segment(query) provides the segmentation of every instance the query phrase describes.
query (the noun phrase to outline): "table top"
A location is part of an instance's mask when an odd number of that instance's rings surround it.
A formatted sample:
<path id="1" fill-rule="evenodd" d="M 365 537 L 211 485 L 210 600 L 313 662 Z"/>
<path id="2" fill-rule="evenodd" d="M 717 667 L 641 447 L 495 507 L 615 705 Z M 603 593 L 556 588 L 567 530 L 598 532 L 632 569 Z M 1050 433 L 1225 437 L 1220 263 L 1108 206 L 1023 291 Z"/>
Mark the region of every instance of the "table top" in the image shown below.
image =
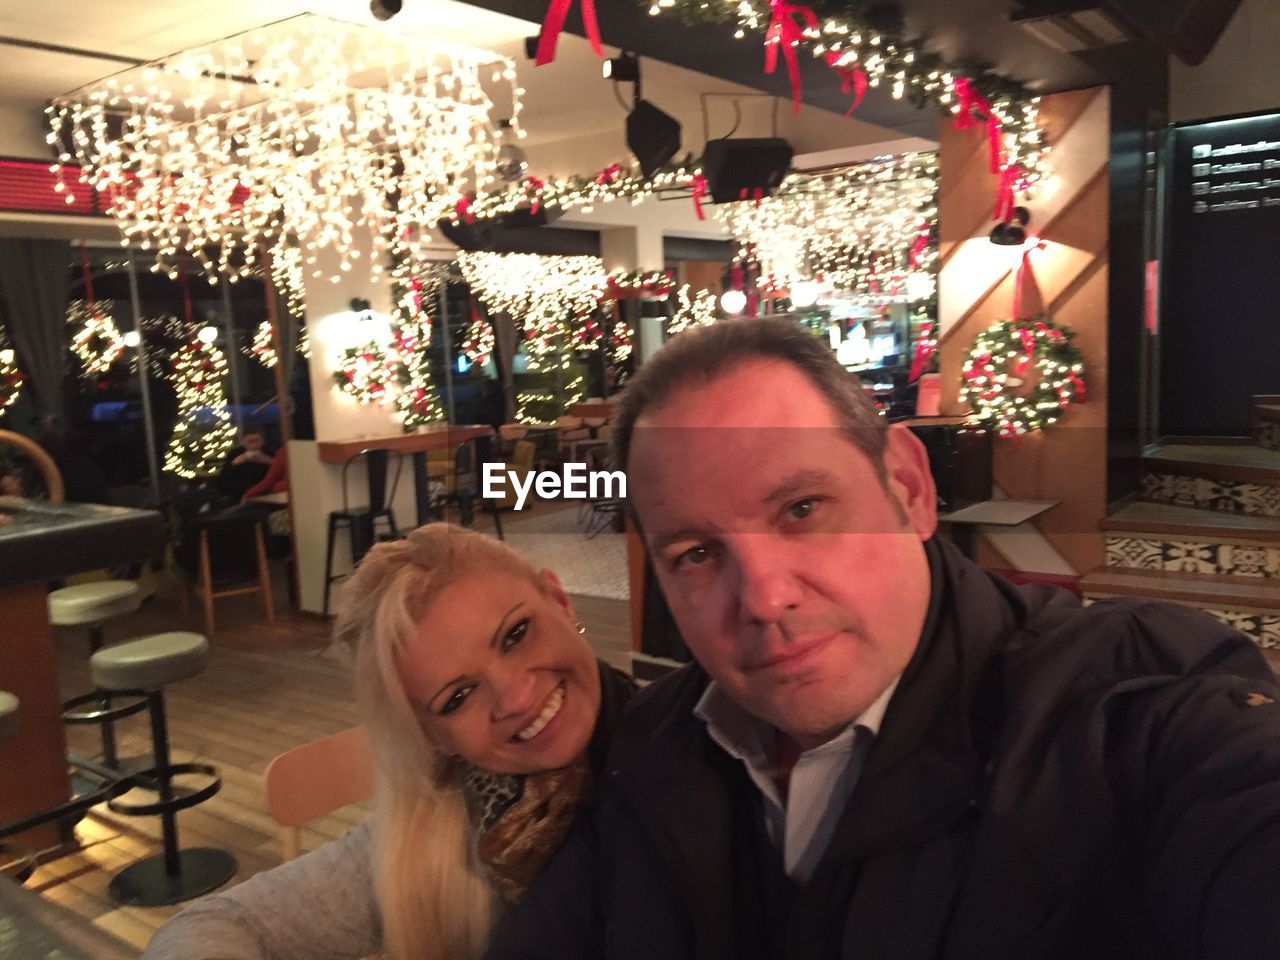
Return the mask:
<path id="1" fill-rule="evenodd" d="M 167 533 L 163 517 L 158 511 L 82 503 L 53 503 L 13 497 L 0 497 L 0 510 L 9 520 L 0 526 L 0 587 L 52 579 L 109 566 L 159 558 L 163 553 Z"/>
<path id="2" fill-rule="evenodd" d="M 323 462 L 341 464 L 365 450 L 374 449 L 396 451 L 402 453 L 414 453 L 452 447 L 472 438 L 493 436 L 493 429 L 486 425 L 443 425 L 418 432 L 376 437 L 355 438 L 347 440 L 317 442 L 319 459 Z"/>
<path id="3" fill-rule="evenodd" d="M 938 522 L 966 524 L 986 524 L 1000 526 L 1015 526 L 1036 517 L 1057 505 L 1061 501 L 1020 500 L 1007 499 L 1003 500 L 988 500 L 973 504 L 956 511 L 938 516 Z"/>
<path id="4" fill-rule="evenodd" d="M 566 411 L 569 415 L 584 418 L 610 418 L 615 411 L 617 404 L 612 400 L 597 400 L 576 403 L 569 406 Z"/>
<path id="5" fill-rule="evenodd" d="M 52 901 L 20 886 L 8 877 L 0 876 L 0 960 L 33 960 L 56 957 L 60 960 L 135 960 L 140 955 L 135 949 L 95 926 L 88 920 Z"/>
<path id="6" fill-rule="evenodd" d="M 289 495 L 288 491 L 282 491 L 277 493 L 267 493 L 251 498 L 245 502 L 281 505 L 287 505 L 289 502 Z"/>

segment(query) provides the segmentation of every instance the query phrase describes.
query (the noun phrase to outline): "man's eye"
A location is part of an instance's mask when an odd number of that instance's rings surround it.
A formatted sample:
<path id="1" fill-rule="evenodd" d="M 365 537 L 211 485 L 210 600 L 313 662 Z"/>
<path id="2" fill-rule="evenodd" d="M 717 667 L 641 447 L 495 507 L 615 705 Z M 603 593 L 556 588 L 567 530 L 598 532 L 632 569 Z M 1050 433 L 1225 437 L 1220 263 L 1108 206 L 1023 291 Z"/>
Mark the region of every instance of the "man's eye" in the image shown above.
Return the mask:
<path id="1" fill-rule="evenodd" d="M 454 692 L 443 705 L 440 710 L 440 715 L 447 715 L 451 714 L 460 708 L 474 689 L 474 685 L 465 685 L 454 691 Z"/>
<path id="2" fill-rule="evenodd" d="M 707 560 L 709 556 L 709 552 L 707 548 L 699 546 L 685 551 L 676 557 L 673 564 L 677 568 L 689 565 L 697 565 L 701 564 Z"/>
<path id="3" fill-rule="evenodd" d="M 816 502 L 815 498 L 804 498 L 793 503 L 788 506 L 787 511 L 788 516 L 792 519 L 801 520 L 806 518 L 811 515 L 815 507 Z"/>
<path id="4" fill-rule="evenodd" d="M 529 619 L 525 618 L 517 622 L 505 636 L 502 645 L 504 652 L 512 648 L 521 642 L 525 637 L 527 633 L 529 625 Z"/>

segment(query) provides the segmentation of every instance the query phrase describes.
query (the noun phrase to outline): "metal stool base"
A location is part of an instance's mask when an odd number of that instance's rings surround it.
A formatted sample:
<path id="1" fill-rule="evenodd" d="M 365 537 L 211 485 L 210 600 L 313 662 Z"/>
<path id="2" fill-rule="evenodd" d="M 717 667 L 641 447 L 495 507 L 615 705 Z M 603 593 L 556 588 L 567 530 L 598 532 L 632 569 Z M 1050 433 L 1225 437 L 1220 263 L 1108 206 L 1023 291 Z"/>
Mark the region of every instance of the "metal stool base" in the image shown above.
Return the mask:
<path id="1" fill-rule="evenodd" d="M 228 851 L 212 848 L 190 848 L 179 851 L 179 871 L 173 876 L 166 871 L 164 854 L 158 854 L 135 863 L 118 873 L 109 884 L 108 895 L 120 905 L 145 907 L 169 905 L 192 899 L 214 890 L 230 879 L 237 871 L 237 862 Z"/>

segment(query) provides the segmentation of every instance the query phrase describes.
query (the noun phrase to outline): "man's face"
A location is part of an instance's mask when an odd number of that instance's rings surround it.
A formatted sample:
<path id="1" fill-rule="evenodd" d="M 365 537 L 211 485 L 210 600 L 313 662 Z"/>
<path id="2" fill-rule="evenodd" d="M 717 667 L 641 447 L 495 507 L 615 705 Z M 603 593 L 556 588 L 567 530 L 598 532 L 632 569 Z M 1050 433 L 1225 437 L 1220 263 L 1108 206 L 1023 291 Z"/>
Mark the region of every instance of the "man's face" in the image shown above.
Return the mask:
<path id="1" fill-rule="evenodd" d="M 843 433 L 831 404 L 798 370 L 780 361 L 747 362 L 704 385 L 686 388 L 637 420 L 629 461 L 629 488 L 657 575 L 682 636 L 699 662 L 736 702 L 807 748 L 828 740 L 860 715 L 904 669 L 917 645 L 929 599 L 930 577 L 922 544 L 936 527 L 935 493 L 923 447 L 905 427 L 891 427 L 885 460 L 887 491 L 867 457 Z"/>
<path id="2" fill-rule="evenodd" d="M 246 452 L 254 453 L 263 450 L 264 442 L 262 434 L 258 433 L 249 433 L 244 436 L 243 445 Z"/>

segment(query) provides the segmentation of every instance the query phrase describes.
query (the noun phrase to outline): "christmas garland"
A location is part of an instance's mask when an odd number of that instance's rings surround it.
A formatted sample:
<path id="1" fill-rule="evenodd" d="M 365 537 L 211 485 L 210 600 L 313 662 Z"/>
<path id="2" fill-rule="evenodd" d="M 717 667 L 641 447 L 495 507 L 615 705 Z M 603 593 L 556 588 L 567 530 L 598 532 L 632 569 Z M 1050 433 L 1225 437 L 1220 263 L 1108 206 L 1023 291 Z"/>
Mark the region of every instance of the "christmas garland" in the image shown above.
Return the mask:
<path id="1" fill-rule="evenodd" d="M 646 295 L 654 299 L 665 299 L 676 290 L 676 283 L 669 274 L 663 271 L 651 271 L 633 272 L 619 271 L 610 274 L 602 298 L 608 300 L 623 299 Z"/>
<path id="2" fill-rule="evenodd" d="M 963 365 L 960 398 L 974 408 L 969 421 L 1008 438 L 1043 429 L 1057 421 L 1067 406 L 1086 401 L 1083 356 L 1072 342 L 1075 335 L 1068 327 L 1057 327 L 1044 316 L 1028 319 L 997 322 L 976 337 Z M 1022 385 L 1024 373 L 1035 367 L 1038 378 L 1032 399 L 1010 393 L 1010 388 Z"/>
<path id="3" fill-rule="evenodd" d="M 273 342 L 273 328 L 270 320 L 263 320 L 256 329 L 251 344 L 242 350 L 246 355 L 256 359 L 264 368 L 272 369 L 278 361 Z"/>

